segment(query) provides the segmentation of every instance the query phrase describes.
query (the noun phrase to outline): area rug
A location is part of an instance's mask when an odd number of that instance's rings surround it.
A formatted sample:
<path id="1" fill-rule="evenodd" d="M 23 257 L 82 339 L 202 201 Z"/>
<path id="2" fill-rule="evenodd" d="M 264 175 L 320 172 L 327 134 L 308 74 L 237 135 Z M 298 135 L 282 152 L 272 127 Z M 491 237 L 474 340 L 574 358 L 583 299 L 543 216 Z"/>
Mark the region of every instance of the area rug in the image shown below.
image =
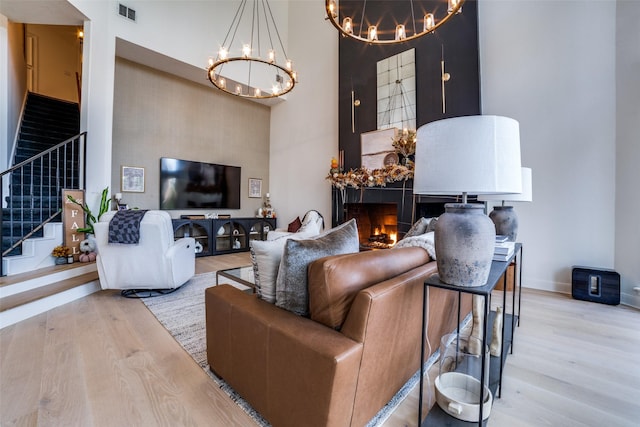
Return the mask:
<path id="1" fill-rule="evenodd" d="M 271 425 L 224 381 L 213 374 L 209 368 L 206 356 L 206 339 L 204 293 L 205 289 L 215 285 L 215 272 L 196 275 L 175 292 L 150 298 L 143 299 L 144 303 L 159 321 L 207 374 L 215 381 L 224 392 L 262 427 L 268 427 Z M 409 380 L 366 426 L 369 427 L 378 427 L 388 418 L 419 381 L 419 370 Z M 437 358 L 437 354 L 433 354 L 425 364 L 427 370 Z M 225 278 L 225 283 L 232 283 Z M 237 286 L 243 288 L 241 284 Z"/>

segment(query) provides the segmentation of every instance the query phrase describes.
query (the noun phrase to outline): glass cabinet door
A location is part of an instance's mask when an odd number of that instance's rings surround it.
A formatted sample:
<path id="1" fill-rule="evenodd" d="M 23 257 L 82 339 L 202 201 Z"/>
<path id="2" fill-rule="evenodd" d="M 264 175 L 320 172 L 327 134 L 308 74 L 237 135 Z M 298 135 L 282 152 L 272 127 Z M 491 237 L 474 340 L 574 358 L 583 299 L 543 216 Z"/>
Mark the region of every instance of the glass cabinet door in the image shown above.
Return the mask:
<path id="1" fill-rule="evenodd" d="M 244 226 L 237 222 L 233 222 L 232 240 L 231 245 L 234 250 L 245 249 L 247 248 L 247 234 Z"/>
<path id="2" fill-rule="evenodd" d="M 231 250 L 231 235 L 233 231 L 232 222 L 226 222 L 224 223 L 218 223 L 216 233 L 216 245 L 215 247 L 216 251 L 226 251 Z"/>
<path id="3" fill-rule="evenodd" d="M 211 251 L 209 239 L 209 232 L 205 226 L 201 224 L 195 222 L 191 224 L 191 235 L 195 240 L 196 252 L 196 256 L 201 255 L 210 255 Z"/>
<path id="4" fill-rule="evenodd" d="M 252 224 L 250 230 L 250 240 L 266 240 L 268 232 L 272 229 L 270 223 L 265 220 L 258 220 Z"/>

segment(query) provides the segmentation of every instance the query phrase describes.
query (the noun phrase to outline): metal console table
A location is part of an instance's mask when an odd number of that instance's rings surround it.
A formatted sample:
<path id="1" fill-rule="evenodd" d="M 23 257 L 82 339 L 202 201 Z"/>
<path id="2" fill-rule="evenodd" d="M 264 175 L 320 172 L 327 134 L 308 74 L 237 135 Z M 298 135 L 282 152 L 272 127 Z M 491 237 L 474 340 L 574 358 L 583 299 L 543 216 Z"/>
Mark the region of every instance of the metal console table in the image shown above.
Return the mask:
<path id="1" fill-rule="evenodd" d="M 424 422 L 422 418 L 423 386 L 426 330 L 426 320 L 428 304 L 427 297 L 427 290 L 429 286 L 458 292 L 458 333 L 461 320 L 461 293 L 467 293 L 482 296 L 484 301 L 484 315 L 482 343 L 483 350 L 490 341 L 490 332 L 489 323 L 495 316 L 495 312 L 490 312 L 492 292 L 503 277 L 503 298 L 502 347 L 500 357 L 490 357 L 489 382 L 489 387 L 494 396 L 500 398 L 502 390 L 502 376 L 507 351 L 513 352 L 514 326 L 519 325 L 521 298 L 522 254 L 522 244 L 516 243 L 514 253 L 505 261 L 493 261 L 487 282 L 484 286 L 468 287 L 450 285 L 441 281 L 437 273 L 424 281 L 422 330 L 421 341 L 421 359 L 418 422 L 418 426 L 437 425 L 454 425 L 469 426 L 467 422 L 455 419 L 442 410 L 435 403 Z M 508 287 L 506 271 L 511 264 L 514 264 L 512 303 L 512 313 L 508 314 L 506 308 L 506 302 Z M 479 426 L 483 426 L 483 393 L 480 393 L 479 404 Z M 482 368 L 480 383 L 485 384 L 485 372 Z M 486 351 L 482 351 L 482 366 L 485 366 Z M 516 313 L 516 293 L 518 294 Z M 495 390 L 499 390 L 497 396 Z"/>

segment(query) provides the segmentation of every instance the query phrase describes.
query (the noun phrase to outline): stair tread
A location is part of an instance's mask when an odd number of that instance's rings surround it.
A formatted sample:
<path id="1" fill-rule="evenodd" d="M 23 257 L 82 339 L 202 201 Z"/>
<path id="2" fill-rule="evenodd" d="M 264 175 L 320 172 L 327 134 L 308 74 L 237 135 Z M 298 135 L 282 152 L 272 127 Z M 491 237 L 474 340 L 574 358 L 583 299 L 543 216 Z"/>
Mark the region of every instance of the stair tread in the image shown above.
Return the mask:
<path id="1" fill-rule="evenodd" d="M 53 265 L 22 273 L 1 277 L 0 278 L 0 287 L 2 287 L 29 280 L 37 279 L 52 274 L 67 270 L 71 270 L 83 267 L 87 265 L 87 263 L 74 262 L 73 264 Z"/>
<path id="2" fill-rule="evenodd" d="M 1 312 L 26 304 L 36 301 L 93 281 L 98 280 L 98 275 L 97 271 L 91 272 L 36 288 L 31 290 L 8 296 L 0 299 L 0 312 Z"/>

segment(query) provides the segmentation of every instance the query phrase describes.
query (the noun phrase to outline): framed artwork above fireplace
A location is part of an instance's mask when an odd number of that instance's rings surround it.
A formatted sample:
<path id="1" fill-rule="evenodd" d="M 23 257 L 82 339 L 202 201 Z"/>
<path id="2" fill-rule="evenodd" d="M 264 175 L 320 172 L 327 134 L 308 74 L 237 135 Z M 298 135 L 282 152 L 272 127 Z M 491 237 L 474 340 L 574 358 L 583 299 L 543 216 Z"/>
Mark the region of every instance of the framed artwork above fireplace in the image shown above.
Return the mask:
<path id="1" fill-rule="evenodd" d="M 366 168 L 371 170 L 376 169 L 381 169 L 388 165 L 398 163 L 398 157 L 393 146 L 393 138 L 398 134 L 399 130 L 395 128 L 372 131 L 361 134 L 361 167 Z"/>

